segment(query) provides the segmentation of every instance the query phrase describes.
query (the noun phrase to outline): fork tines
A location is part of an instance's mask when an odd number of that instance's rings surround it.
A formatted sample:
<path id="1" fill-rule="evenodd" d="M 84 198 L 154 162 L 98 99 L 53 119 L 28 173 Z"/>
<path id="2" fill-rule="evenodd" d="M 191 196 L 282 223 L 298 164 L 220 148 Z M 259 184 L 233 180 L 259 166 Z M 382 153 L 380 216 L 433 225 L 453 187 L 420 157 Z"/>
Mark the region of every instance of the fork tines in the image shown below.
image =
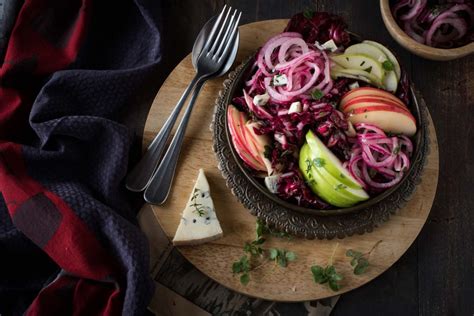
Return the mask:
<path id="1" fill-rule="evenodd" d="M 203 50 L 206 54 L 206 56 L 211 57 L 212 55 L 212 59 L 221 59 L 230 46 L 234 42 L 232 41 L 236 35 L 238 26 L 242 12 L 241 12 L 236 9 L 233 10 L 232 7 L 225 5 L 222 10 L 213 26 L 210 34 L 204 46 Z"/>

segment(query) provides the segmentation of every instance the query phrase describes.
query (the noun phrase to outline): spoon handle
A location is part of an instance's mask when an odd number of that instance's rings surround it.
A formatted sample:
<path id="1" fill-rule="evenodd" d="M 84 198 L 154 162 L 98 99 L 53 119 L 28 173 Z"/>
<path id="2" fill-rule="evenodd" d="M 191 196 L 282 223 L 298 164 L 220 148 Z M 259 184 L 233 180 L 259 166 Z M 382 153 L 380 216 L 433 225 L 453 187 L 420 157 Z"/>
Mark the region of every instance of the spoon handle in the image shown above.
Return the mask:
<path id="1" fill-rule="evenodd" d="M 205 81 L 199 81 L 197 84 L 184 115 L 172 140 L 170 145 L 144 193 L 144 199 L 149 203 L 160 205 L 165 202 L 169 194 L 174 176 L 182 145 L 185 133 L 194 104 L 201 89 Z"/>
<path id="2" fill-rule="evenodd" d="M 196 75 L 183 93 L 177 104 L 157 135 L 155 137 L 144 155 L 139 162 L 128 175 L 126 179 L 126 186 L 129 191 L 139 192 L 144 190 L 149 182 L 156 168 L 166 146 L 167 141 L 182 108 L 189 94 L 197 83 L 200 81 L 201 77 L 198 73 Z"/>

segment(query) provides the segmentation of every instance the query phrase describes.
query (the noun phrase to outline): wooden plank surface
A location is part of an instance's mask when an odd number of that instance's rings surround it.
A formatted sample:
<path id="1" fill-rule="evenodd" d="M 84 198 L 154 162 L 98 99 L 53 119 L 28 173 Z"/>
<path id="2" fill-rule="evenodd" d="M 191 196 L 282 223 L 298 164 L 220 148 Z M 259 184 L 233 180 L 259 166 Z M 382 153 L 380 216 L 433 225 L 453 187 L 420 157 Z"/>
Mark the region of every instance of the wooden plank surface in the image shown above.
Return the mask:
<path id="1" fill-rule="evenodd" d="M 271 239 L 264 246 L 291 249 L 300 257 L 286 269 L 275 267 L 260 270 L 251 273 L 252 281 L 246 286 L 241 285 L 238 278 L 230 273 L 232 263 L 242 256 L 242 247 L 245 242 L 253 240 L 255 233 L 255 219 L 232 195 L 218 169 L 215 155 L 212 149 L 212 134 L 209 129 L 212 119 L 213 103 L 222 86 L 223 78 L 208 82 L 200 95 L 188 127 L 173 186 L 167 204 L 152 208 L 166 235 L 172 238 L 181 219 L 181 214 L 193 186 L 199 168 L 203 168 L 209 180 L 217 214 L 224 232 L 224 238 L 205 245 L 179 248 L 180 252 L 193 264 L 206 275 L 227 287 L 250 296 L 277 301 L 308 301 L 332 296 L 336 294 L 326 287 L 315 284 L 311 278 L 310 267 L 315 264 L 325 265 L 337 244 L 340 245 L 334 257 L 337 267 L 345 276 L 341 293 L 347 292 L 364 284 L 375 278 L 392 265 L 406 250 L 417 236 L 427 217 L 435 194 L 438 174 L 438 156 L 435 130 L 431 124 L 431 152 L 422 182 L 410 202 L 386 224 L 382 225 L 372 233 L 350 237 L 343 240 L 321 241 L 295 239 L 290 241 Z M 150 142 L 179 98 L 187 83 L 192 79 L 193 70 L 189 54 L 174 70 L 166 80 L 157 95 L 151 109 L 145 128 L 145 145 Z M 251 54 L 272 36 L 282 31 L 288 20 L 273 20 L 247 24 L 240 28 L 241 40 L 236 64 Z M 367 253 L 378 240 L 384 241 L 371 255 L 371 267 L 367 273 L 361 276 L 354 276 L 345 254 L 346 250 L 351 248 Z"/>
<path id="2" fill-rule="evenodd" d="M 427 102 L 437 130 L 440 144 L 440 178 L 437 195 L 428 221 L 417 240 L 399 261 L 379 277 L 368 284 L 343 295 L 331 315 L 359 315 L 369 313 L 376 315 L 471 315 L 474 311 L 473 241 L 474 237 L 474 199 L 471 192 L 472 179 L 474 175 L 473 165 L 474 143 L 471 108 L 474 104 L 474 79 L 472 73 L 474 66 L 474 56 L 450 62 L 438 62 L 428 61 L 412 55 L 397 44 L 389 35 L 383 24 L 376 1 L 321 0 L 317 1 L 299 0 L 290 1 L 262 0 L 217 1 L 213 0 L 164 1 L 162 22 L 163 46 L 163 59 L 157 86 L 191 50 L 194 39 L 203 23 L 226 2 L 244 11 L 243 23 L 276 18 L 286 18 L 306 7 L 333 12 L 343 16 L 353 31 L 389 45 L 411 72 L 411 76 Z M 303 315 L 306 309 L 301 309 L 299 304 L 290 304 L 282 309 L 295 315 Z M 143 124 L 148 109 L 144 108 L 137 117 L 137 125 Z M 176 276 L 176 283 L 184 283 L 185 279 Z"/>

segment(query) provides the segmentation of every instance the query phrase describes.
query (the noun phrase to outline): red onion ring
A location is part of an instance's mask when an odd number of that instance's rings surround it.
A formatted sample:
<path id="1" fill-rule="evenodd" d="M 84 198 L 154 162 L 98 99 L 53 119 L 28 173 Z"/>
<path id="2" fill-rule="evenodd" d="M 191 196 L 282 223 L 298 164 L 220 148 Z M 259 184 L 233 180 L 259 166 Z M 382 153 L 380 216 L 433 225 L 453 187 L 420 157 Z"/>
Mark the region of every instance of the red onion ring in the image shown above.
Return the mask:
<path id="1" fill-rule="evenodd" d="M 409 157 L 414 149 L 411 140 L 405 136 L 394 136 L 388 137 L 381 129 L 374 125 L 363 123 L 353 124 L 358 136 L 355 138 L 350 159 L 346 164 L 349 171 L 363 186 L 366 189 L 380 190 L 390 188 L 399 182 L 410 165 Z M 376 173 L 371 177 L 369 170 Z M 379 175 L 376 181 L 375 177 Z"/>

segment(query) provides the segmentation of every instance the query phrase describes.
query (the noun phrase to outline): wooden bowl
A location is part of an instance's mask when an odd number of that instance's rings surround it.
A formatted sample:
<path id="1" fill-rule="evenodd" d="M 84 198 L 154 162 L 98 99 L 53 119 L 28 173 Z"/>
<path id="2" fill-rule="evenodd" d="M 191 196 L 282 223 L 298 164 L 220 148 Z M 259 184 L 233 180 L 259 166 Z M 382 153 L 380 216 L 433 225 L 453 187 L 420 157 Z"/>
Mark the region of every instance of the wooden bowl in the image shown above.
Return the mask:
<path id="1" fill-rule="evenodd" d="M 406 34 L 397 23 L 392 14 L 389 0 L 380 0 L 380 8 L 382 17 L 385 25 L 392 37 L 402 46 L 414 54 L 427 59 L 442 61 L 452 60 L 466 56 L 474 52 L 474 43 L 470 43 L 464 46 L 455 48 L 447 49 L 434 48 L 417 42 Z"/>

